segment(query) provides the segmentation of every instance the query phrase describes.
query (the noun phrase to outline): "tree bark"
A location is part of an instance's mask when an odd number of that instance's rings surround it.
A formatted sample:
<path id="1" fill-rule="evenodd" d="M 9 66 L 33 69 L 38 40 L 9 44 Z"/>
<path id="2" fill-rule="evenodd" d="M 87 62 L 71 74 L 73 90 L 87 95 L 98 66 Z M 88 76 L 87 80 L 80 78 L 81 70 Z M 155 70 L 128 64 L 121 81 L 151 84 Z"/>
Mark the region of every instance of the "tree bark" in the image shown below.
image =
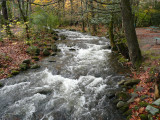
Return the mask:
<path id="1" fill-rule="evenodd" d="M 121 10 L 123 22 L 123 26 L 124 28 L 125 34 L 127 41 L 127 43 L 129 51 L 129 55 L 131 60 L 134 67 L 140 67 L 142 60 L 141 52 L 139 46 L 136 33 L 134 25 L 134 22 L 131 8 L 130 3 L 130 1 L 128 0 L 121 0 Z"/>
<path id="2" fill-rule="evenodd" d="M 4 23 L 6 27 L 6 34 L 10 36 L 11 38 L 12 34 L 10 30 L 8 17 L 8 13 L 7 9 L 6 0 L 2 0 L 2 12 L 4 20 Z"/>

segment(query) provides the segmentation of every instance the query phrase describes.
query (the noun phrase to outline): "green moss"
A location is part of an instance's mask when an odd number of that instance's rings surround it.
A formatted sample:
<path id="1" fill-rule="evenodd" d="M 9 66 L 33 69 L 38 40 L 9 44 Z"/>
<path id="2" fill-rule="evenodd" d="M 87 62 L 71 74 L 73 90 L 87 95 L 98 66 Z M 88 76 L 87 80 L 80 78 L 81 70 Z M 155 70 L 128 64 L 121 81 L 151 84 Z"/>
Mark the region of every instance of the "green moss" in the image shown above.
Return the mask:
<path id="1" fill-rule="evenodd" d="M 129 105 L 127 104 L 124 105 L 124 106 L 119 109 L 119 111 L 123 113 L 127 111 L 129 109 Z"/>
<path id="2" fill-rule="evenodd" d="M 26 52 L 32 55 L 39 55 L 40 53 L 40 49 L 36 46 L 31 46 L 27 48 Z"/>
<path id="3" fill-rule="evenodd" d="M 19 71 L 15 70 L 12 70 L 11 73 L 11 75 L 15 75 L 19 74 Z"/>
<path id="4" fill-rule="evenodd" d="M 127 110 L 123 115 L 125 116 L 128 116 L 132 114 L 132 109 Z"/>
<path id="5" fill-rule="evenodd" d="M 144 114 L 141 114 L 140 116 L 141 120 L 148 120 L 148 116 Z"/>
<path id="6" fill-rule="evenodd" d="M 22 71 L 27 70 L 29 68 L 28 64 L 24 63 L 21 63 L 23 64 L 19 64 L 21 65 L 19 66 Z"/>
<path id="7" fill-rule="evenodd" d="M 130 95 L 128 93 L 124 92 L 120 92 L 116 94 L 116 97 L 120 100 L 122 100 L 127 101 L 130 97 Z"/>
<path id="8" fill-rule="evenodd" d="M 145 107 L 150 104 L 146 102 L 140 102 L 139 105 L 141 107 Z"/>

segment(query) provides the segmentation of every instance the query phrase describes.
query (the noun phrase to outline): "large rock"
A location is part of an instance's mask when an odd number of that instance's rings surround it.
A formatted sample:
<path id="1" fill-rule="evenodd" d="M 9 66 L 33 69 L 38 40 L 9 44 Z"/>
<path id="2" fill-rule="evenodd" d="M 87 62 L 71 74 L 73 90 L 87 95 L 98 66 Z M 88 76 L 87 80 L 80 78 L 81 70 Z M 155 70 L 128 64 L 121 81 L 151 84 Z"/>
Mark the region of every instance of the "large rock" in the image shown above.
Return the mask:
<path id="1" fill-rule="evenodd" d="M 29 69 L 29 65 L 25 63 L 21 63 L 23 64 L 19 64 L 21 65 L 19 66 L 22 71 Z"/>
<path id="2" fill-rule="evenodd" d="M 117 93 L 116 94 L 116 98 L 120 100 L 127 101 L 130 97 L 131 96 L 127 93 L 125 92 L 119 92 Z"/>
<path id="3" fill-rule="evenodd" d="M 146 110 L 152 114 L 153 115 L 154 115 L 159 112 L 159 109 L 156 108 L 150 105 L 149 104 L 146 108 Z"/>
<path id="4" fill-rule="evenodd" d="M 121 101 L 119 101 L 116 106 L 118 107 L 116 108 L 120 108 L 124 106 L 125 104 L 125 102 Z"/>
<path id="5" fill-rule="evenodd" d="M 49 56 L 50 55 L 50 51 L 48 49 L 44 49 L 42 53 L 43 53 L 44 56 Z"/>
<path id="6" fill-rule="evenodd" d="M 152 103 L 155 105 L 160 106 L 160 98 L 158 99 Z"/>
<path id="7" fill-rule="evenodd" d="M 127 81 L 125 80 L 121 80 L 119 83 L 118 81 L 118 85 L 125 85 L 123 84 Z"/>
<path id="8" fill-rule="evenodd" d="M 3 83 L 0 82 L 0 88 L 4 86 Z"/>
<path id="9" fill-rule="evenodd" d="M 12 70 L 11 73 L 11 75 L 15 75 L 19 74 L 19 71 L 15 70 Z"/>
<path id="10" fill-rule="evenodd" d="M 35 56 L 31 58 L 34 59 L 32 60 L 39 61 L 39 57 L 37 56 Z"/>
<path id="11" fill-rule="evenodd" d="M 36 46 L 31 46 L 27 48 L 26 52 L 32 55 L 39 55 L 40 53 L 40 49 Z"/>
<path id="12" fill-rule="evenodd" d="M 139 83 L 140 81 L 140 79 L 135 79 L 137 80 L 131 79 L 133 80 L 128 80 L 123 84 L 126 86 L 133 86 Z"/>
<path id="13" fill-rule="evenodd" d="M 131 103 L 135 101 L 134 100 L 137 96 L 138 98 L 138 94 L 134 92 L 132 94 L 131 92 L 131 97 L 127 102 L 127 103 Z"/>
<path id="14" fill-rule="evenodd" d="M 31 60 L 29 59 L 27 59 L 22 62 L 23 63 L 30 64 L 31 62 Z"/>
<path id="15" fill-rule="evenodd" d="M 67 37 L 64 35 L 60 35 L 60 39 L 62 40 L 66 40 Z"/>
<path id="16" fill-rule="evenodd" d="M 53 52 L 57 52 L 58 49 L 57 45 L 53 44 L 52 46 L 51 44 L 51 48 Z"/>
<path id="17" fill-rule="evenodd" d="M 35 64 L 31 66 L 31 69 L 36 69 L 41 67 L 39 66 L 41 65 Z"/>

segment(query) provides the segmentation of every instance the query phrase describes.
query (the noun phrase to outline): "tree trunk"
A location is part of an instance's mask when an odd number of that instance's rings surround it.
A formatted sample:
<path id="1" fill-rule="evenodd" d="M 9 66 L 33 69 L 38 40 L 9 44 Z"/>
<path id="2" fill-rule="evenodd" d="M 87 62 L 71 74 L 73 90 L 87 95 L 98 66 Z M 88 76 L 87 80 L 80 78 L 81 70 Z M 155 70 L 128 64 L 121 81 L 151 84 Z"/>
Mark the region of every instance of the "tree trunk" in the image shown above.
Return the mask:
<path id="1" fill-rule="evenodd" d="M 127 43 L 129 51 L 129 55 L 131 60 L 134 67 L 140 67 L 142 60 L 141 52 L 139 46 L 136 33 L 134 25 L 134 22 L 131 8 L 130 3 L 130 1 L 128 0 L 121 0 L 121 10 L 123 22 L 123 26 L 124 28 L 125 34 L 127 41 Z"/>
<path id="2" fill-rule="evenodd" d="M 95 15 L 94 10 L 93 6 L 94 8 L 93 3 L 93 1 L 91 0 L 90 3 L 91 15 L 92 19 L 94 19 Z M 96 24 L 92 23 L 91 22 L 92 26 L 92 33 L 95 34 L 96 34 L 97 30 L 96 28 Z"/>
<path id="3" fill-rule="evenodd" d="M 2 0 L 2 12 L 4 20 L 4 21 L 6 28 L 6 34 L 10 36 L 11 38 L 12 34 L 10 30 L 8 17 L 8 13 L 7 9 L 6 0 Z"/>
<path id="4" fill-rule="evenodd" d="M 27 16 L 26 16 L 21 7 L 21 5 L 20 0 L 18 0 L 18 4 L 20 12 L 21 15 L 25 24 L 26 28 L 25 27 L 26 31 L 26 35 L 28 40 L 30 39 L 29 32 L 29 27 L 27 23 L 28 21 L 28 16 Z M 27 0 L 27 5 L 26 14 L 28 15 L 28 8 L 29 0 Z"/>
<path id="5" fill-rule="evenodd" d="M 116 44 L 114 40 L 114 33 L 113 32 L 114 28 L 113 23 L 114 25 L 113 21 L 114 23 L 113 18 L 113 14 L 110 22 L 109 25 L 109 37 L 111 45 L 113 51 L 116 51 Z"/>

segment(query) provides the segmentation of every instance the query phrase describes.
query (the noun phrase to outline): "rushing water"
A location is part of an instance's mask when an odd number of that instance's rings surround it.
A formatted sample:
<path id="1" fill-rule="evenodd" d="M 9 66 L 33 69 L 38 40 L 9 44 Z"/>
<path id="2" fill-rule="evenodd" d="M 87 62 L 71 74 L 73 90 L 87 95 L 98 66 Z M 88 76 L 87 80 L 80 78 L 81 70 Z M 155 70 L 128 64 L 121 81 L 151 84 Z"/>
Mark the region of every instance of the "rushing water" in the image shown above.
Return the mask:
<path id="1" fill-rule="evenodd" d="M 108 39 L 101 37 L 97 37 L 84 34 L 77 32 L 68 31 L 64 30 L 58 30 L 60 34 L 66 35 L 68 39 L 58 44 L 58 46 L 61 51 L 58 55 L 54 57 L 50 57 L 45 59 L 40 63 L 42 67 L 36 70 L 29 70 L 14 77 L 7 79 L 1 81 L 6 85 L 0 89 L 0 118 L 3 120 L 121 120 L 123 119 L 112 105 L 111 102 L 107 96 L 111 92 L 118 89 L 117 82 L 121 80 L 123 76 L 116 73 L 122 71 L 118 69 L 116 61 L 113 59 L 112 55 L 111 50 L 107 49 L 109 45 Z"/>

